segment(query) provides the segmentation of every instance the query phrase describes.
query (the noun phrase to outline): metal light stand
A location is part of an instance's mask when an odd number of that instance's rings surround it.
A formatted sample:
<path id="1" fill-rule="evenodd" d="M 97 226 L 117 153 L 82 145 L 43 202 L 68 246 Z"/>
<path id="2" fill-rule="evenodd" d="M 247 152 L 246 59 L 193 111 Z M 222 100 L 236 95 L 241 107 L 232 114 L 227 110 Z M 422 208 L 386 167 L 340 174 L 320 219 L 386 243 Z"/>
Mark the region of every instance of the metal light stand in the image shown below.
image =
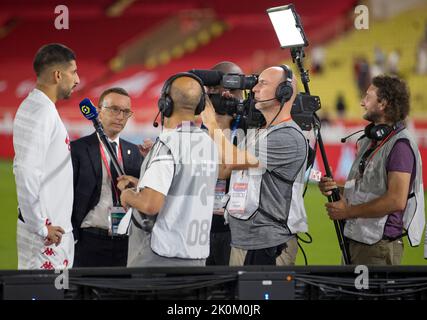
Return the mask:
<path id="1" fill-rule="evenodd" d="M 303 47 L 295 47 L 290 49 L 293 61 L 297 66 L 301 76 L 301 80 L 304 87 L 305 93 L 310 94 L 310 90 L 308 84 L 309 80 L 309 76 L 308 71 L 304 69 L 302 60 L 305 56 L 304 52 Z M 345 222 L 342 220 L 334 220 L 334 224 L 339 244 L 342 254 L 344 263 L 347 265 L 351 264 L 348 245 L 348 242 L 344 236 L 344 226 Z M 325 171 L 327 177 L 333 178 L 329 165 L 323 142 L 319 127 L 318 133 L 316 138 L 320 149 Z M 331 202 L 339 201 L 340 199 L 339 189 L 337 188 L 332 191 L 332 195 L 328 197 L 328 201 Z M 313 126 L 316 126 L 316 120 L 320 123 L 319 117 L 314 112 Z"/>

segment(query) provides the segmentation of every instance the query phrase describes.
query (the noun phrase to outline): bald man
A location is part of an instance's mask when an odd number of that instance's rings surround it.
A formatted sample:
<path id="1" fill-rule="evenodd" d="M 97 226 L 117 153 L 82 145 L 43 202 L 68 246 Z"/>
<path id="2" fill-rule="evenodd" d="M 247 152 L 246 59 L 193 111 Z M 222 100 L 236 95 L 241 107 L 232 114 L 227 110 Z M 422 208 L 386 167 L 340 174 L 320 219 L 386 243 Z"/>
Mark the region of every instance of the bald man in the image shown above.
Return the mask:
<path id="1" fill-rule="evenodd" d="M 123 191 L 121 195 L 121 205 L 133 208 L 129 242 L 128 259 L 128 267 L 155 266 L 203 266 L 209 254 L 209 233 L 211 226 L 215 186 L 218 175 L 218 152 L 215 144 L 208 134 L 194 124 L 196 114 L 201 113 L 205 103 L 205 94 L 201 80 L 192 74 L 182 73 L 170 77 L 165 83 L 158 103 L 164 127 L 162 132 L 143 162 L 139 181 L 127 176 L 120 177 L 119 188 Z M 128 185 L 135 186 L 137 189 L 123 189 Z"/>
<path id="2" fill-rule="evenodd" d="M 202 115 L 203 121 L 209 129 L 209 133 L 219 147 L 221 159 L 225 164 L 227 170 L 231 170 L 229 198 L 226 209 L 228 213 L 232 239 L 231 243 L 232 249 L 229 265 L 291 265 L 295 263 L 297 247 L 296 242 L 296 233 L 307 231 L 306 217 L 303 199 L 304 175 L 306 168 L 308 149 L 308 144 L 298 125 L 292 119 L 290 113 L 296 94 L 296 80 L 287 66 L 269 67 L 261 73 L 257 85 L 252 89 L 255 94 L 256 103 L 255 107 L 262 113 L 266 121 L 266 127 L 253 131 L 248 130 L 247 149 L 240 149 L 233 146 L 224 135 L 219 134 L 212 105 L 208 104 Z M 281 256 L 286 261 L 277 262 Z M 231 153 L 226 151 L 232 149 Z"/>

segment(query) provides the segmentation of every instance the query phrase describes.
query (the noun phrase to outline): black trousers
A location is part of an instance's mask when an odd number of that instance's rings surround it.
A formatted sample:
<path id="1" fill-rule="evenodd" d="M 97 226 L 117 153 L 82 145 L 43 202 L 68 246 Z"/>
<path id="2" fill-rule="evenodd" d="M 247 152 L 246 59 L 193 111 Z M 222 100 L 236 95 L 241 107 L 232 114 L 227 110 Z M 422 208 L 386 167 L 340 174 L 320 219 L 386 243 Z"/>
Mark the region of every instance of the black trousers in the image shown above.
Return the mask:
<path id="1" fill-rule="evenodd" d="M 82 228 L 79 233 L 79 239 L 75 247 L 75 255 L 73 267 L 108 267 L 125 266 L 127 265 L 128 245 L 128 236 L 114 237 L 108 236 L 107 234 L 103 235 L 100 229 L 91 228 L 90 232 L 88 229 Z M 98 234 L 93 231 L 98 231 Z"/>
<path id="2" fill-rule="evenodd" d="M 276 265 L 276 259 L 288 245 L 284 242 L 283 244 L 269 248 L 253 250 L 248 250 L 245 258 L 244 265 Z"/>
<path id="3" fill-rule="evenodd" d="M 231 244 L 231 234 L 229 230 L 222 232 L 211 232 L 210 237 L 210 252 L 209 256 L 206 261 L 206 265 L 229 265 L 231 249 L 230 242 Z"/>

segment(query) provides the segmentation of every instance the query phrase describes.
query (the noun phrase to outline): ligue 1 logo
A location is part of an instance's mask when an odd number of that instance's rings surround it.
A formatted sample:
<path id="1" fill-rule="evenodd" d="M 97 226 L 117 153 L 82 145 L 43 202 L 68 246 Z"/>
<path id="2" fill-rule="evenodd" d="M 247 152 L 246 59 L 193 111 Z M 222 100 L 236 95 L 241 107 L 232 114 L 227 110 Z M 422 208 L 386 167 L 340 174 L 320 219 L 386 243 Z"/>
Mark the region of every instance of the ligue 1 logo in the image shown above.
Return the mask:
<path id="1" fill-rule="evenodd" d="M 85 105 L 84 105 L 82 106 L 81 107 L 81 112 L 85 115 L 87 115 L 91 112 L 90 107 L 89 107 Z"/>
<path id="2" fill-rule="evenodd" d="M 87 98 L 85 98 L 79 103 L 79 107 L 82 114 L 83 114 L 86 119 L 91 120 L 97 117 L 98 115 L 96 109 L 91 101 Z"/>

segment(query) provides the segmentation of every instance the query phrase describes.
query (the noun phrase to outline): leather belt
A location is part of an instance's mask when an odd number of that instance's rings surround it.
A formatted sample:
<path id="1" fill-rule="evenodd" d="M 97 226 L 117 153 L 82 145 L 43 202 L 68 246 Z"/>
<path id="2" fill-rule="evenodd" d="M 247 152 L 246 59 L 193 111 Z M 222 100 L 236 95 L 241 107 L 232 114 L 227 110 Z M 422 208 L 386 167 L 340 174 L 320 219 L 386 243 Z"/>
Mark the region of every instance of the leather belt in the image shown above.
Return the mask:
<path id="1" fill-rule="evenodd" d="M 86 228 L 81 228 L 80 230 L 83 232 L 89 233 L 107 239 L 128 239 L 128 235 L 111 235 L 108 230 L 103 229 L 94 227 L 90 227 Z"/>

